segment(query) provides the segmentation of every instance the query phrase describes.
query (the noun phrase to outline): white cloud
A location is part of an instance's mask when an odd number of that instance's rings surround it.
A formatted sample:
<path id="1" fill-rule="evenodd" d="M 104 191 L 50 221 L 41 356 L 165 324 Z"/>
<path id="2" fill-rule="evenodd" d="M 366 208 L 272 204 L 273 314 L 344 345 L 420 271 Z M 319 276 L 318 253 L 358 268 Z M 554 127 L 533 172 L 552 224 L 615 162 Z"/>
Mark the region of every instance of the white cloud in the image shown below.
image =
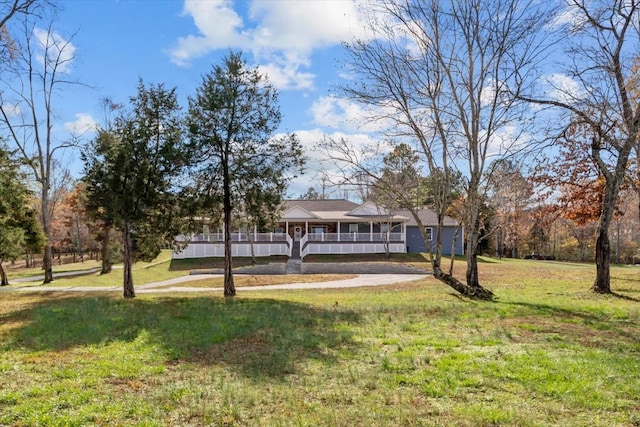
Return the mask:
<path id="1" fill-rule="evenodd" d="M 314 74 L 300 71 L 302 67 L 310 66 L 307 58 L 301 58 L 291 54 L 289 58 L 275 58 L 275 61 L 268 64 L 259 66 L 260 71 L 268 76 L 271 83 L 280 89 L 297 89 L 308 90 L 313 89 L 313 84 Z"/>
<path id="2" fill-rule="evenodd" d="M 40 49 L 36 57 L 39 62 L 47 66 L 49 72 L 54 71 L 49 67 L 55 67 L 57 73 L 71 73 L 73 61 L 75 56 L 76 48 L 69 40 L 66 40 L 56 32 L 44 30 L 45 29 L 35 28 L 34 33 Z"/>
<path id="3" fill-rule="evenodd" d="M 391 126 L 390 120 L 385 120 L 384 117 L 390 117 L 393 111 L 374 111 L 365 109 L 362 105 L 353 102 L 345 98 L 341 98 L 333 96 L 323 96 L 314 102 L 311 108 L 314 123 L 320 126 L 334 129 L 339 128 L 354 132 L 359 132 L 376 133 Z"/>
<path id="4" fill-rule="evenodd" d="M 64 126 L 66 130 L 73 134 L 77 136 L 92 132 L 96 130 L 98 126 L 98 122 L 89 114 L 85 113 L 79 113 L 75 115 L 76 120 L 72 122 L 65 122 Z"/>
<path id="5" fill-rule="evenodd" d="M 559 73 L 554 73 L 543 78 L 543 82 L 547 88 L 546 93 L 547 96 L 557 101 L 570 104 L 584 97 L 585 93 L 579 83 L 567 75 Z"/>
<path id="6" fill-rule="evenodd" d="M 341 132 L 325 133 L 322 129 L 317 128 L 309 130 L 303 130 L 295 132 L 301 143 L 304 152 L 307 157 L 307 161 L 304 174 L 295 179 L 289 186 L 289 195 L 294 197 L 304 193 L 312 186 L 319 191 L 321 190 L 321 176 L 323 172 L 330 176 L 334 177 L 334 181 L 339 181 L 340 174 L 339 170 L 339 166 L 330 160 L 331 154 L 319 148 L 321 141 L 326 138 L 330 138 L 338 141 L 343 138 L 358 151 L 373 143 L 369 136 L 361 133 L 348 134 Z M 331 197 L 342 197 L 341 189 L 331 184 L 327 190 Z M 335 152 L 334 155 L 340 157 L 339 153 Z"/>
<path id="7" fill-rule="evenodd" d="M 179 38 L 174 48 L 169 51 L 172 61 L 178 65 L 188 65 L 192 59 L 205 55 L 213 50 L 225 48 L 242 47 L 248 43 L 246 35 L 242 33 L 243 20 L 233 9 L 233 1 L 227 0 L 211 0 L 207 1 L 191 0 L 185 0 L 183 11 L 183 15 L 192 17 L 199 34 Z"/>
<path id="8" fill-rule="evenodd" d="M 281 88 L 312 89 L 313 74 L 302 71 L 305 67 L 309 67 L 310 56 L 315 49 L 336 45 L 351 39 L 353 35 L 362 32 L 361 17 L 355 0 L 262 1 L 254 0 L 249 3 L 247 19 L 243 19 L 234 8 L 235 2 L 228 0 L 185 0 L 183 14 L 192 17 L 198 33 L 179 38 L 169 53 L 172 61 L 181 66 L 187 65 L 194 59 L 204 56 L 217 49 L 238 49 L 252 52 L 257 62 L 268 64 L 263 66 L 263 70 L 268 72 L 274 84 Z"/>
<path id="9" fill-rule="evenodd" d="M 254 42 L 267 49 L 293 50 L 299 52 L 309 52 L 315 48 L 325 46 L 337 44 L 351 38 L 360 26 L 358 22 L 359 14 L 355 1 L 335 0 L 307 0 L 305 1 L 278 1 L 274 2 L 260 1 L 253 1 L 250 6 L 250 17 L 259 23 L 253 32 Z"/>
<path id="10" fill-rule="evenodd" d="M 2 107 L 7 116 L 12 117 L 17 117 L 21 115 L 22 111 L 19 105 L 15 104 L 7 103 L 5 103 Z"/>

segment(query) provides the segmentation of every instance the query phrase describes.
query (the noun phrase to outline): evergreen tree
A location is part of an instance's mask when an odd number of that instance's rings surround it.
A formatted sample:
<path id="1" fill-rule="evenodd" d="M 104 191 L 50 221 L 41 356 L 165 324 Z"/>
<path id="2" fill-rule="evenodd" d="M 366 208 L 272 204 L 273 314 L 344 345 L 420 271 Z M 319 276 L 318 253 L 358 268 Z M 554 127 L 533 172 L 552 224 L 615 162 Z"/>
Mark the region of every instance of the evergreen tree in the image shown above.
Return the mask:
<path id="1" fill-rule="evenodd" d="M 257 69 L 248 67 L 241 53 L 232 53 L 224 59 L 222 65 L 214 66 L 211 72 L 204 76 L 195 96 L 189 99 L 189 132 L 192 144 L 197 154 L 197 167 L 194 172 L 201 196 L 212 199 L 211 205 L 221 204 L 223 208 L 223 218 L 225 242 L 225 265 L 224 296 L 234 296 L 236 292 L 232 273 L 231 230 L 232 216 L 236 205 L 246 205 L 248 195 L 263 194 L 269 203 L 257 203 L 274 209 L 282 197 L 290 180 L 304 163 L 299 141 L 295 135 L 289 134 L 276 138 L 274 135 L 281 121 L 277 91 Z M 257 205 L 254 197 L 251 204 Z"/>
<path id="2" fill-rule="evenodd" d="M 96 211 L 102 212 L 103 219 L 113 222 L 114 227 L 123 233 L 122 251 L 124 266 L 124 298 L 135 297 L 131 265 L 138 259 L 152 260 L 160 251 L 161 247 L 176 235 L 181 218 L 178 201 L 180 177 L 189 161 L 189 152 L 183 140 L 183 121 L 174 88 L 168 91 L 162 84 L 145 86 L 141 80 L 138 86 L 138 94 L 130 99 L 129 109 L 117 117 L 111 130 L 99 132 L 90 151 L 84 154 L 85 168 L 85 182 L 87 186 L 87 204 Z"/>
<path id="3" fill-rule="evenodd" d="M 36 219 L 36 212 L 27 206 L 30 193 L 25 183 L 25 177 L 20 171 L 20 166 L 6 149 L 0 146 L 0 286 L 8 285 L 8 279 L 2 263 L 6 261 L 12 261 L 18 258 L 29 247 L 41 247 L 44 241 Z"/>

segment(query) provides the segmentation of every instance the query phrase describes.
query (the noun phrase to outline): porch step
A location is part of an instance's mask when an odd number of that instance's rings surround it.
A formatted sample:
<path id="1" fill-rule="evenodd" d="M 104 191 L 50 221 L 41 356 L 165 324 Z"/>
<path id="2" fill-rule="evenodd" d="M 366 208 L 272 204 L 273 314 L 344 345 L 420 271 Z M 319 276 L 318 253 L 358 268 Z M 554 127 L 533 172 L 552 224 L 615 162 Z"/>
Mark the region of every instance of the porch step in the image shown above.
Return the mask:
<path id="1" fill-rule="evenodd" d="M 294 241 L 293 244 L 292 248 L 292 252 L 291 259 L 300 259 L 300 242 L 298 241 Z"/>
<path id="2" fill-rule="evenodd" d="M 301 274 L 302 272 L 302 261 L 303 260 L 290 258 L 287 262 L 285 268 L 285 274 Z"/>

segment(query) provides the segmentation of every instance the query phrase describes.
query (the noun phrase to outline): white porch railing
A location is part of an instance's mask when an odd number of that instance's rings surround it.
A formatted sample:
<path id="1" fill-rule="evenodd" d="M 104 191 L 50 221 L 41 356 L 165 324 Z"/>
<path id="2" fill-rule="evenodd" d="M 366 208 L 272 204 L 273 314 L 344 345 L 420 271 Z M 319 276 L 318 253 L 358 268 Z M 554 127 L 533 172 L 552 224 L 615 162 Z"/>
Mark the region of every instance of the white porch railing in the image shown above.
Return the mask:
<path id="1" fill-rule="evenodd" d="M 231 240 L 235 242 L 247 242 L 251 241 L 258 242 L 286 242 L 290 237 L 285 233 L 257 233 L 233 232 L 231 235 Z M 197 234 L 193 233 L 189 237 L 190 242 L 224 242 L 224 233 L 212 233 L 202 234 L 204 233 Z"/>
<path id="2" fill-rule="evenodd" d="M 253 254 L 257 257 L 261 257 L 277 255 L 285 255 L 291 257 L 292 246 L 292 241 L 291 237 L 283 233 L 254 233 L 250 236 L 245 233 L 232 233 L 232 256 L 237 257 L 251 257 L 253 248 Z M 173 254 L 173 258 L 177 259 L 192 258 L 217 257 L 223 257 L 225 252 L 223 238 L 223 234 L 219 233 L 215 234 L 194 234 L 189 237 L 189 244 L 181 251 Z M 188 240 L 183 235 L 182 240 Z M 250 237 L 254 239 L 252 244 Z"/>
<path id="3" fill-rule="evenodd" d="M 350 254 L 373 253 L 385 253 L 388 245 L 389 253 L 406 253 L 406 242 L 404 233 L 381 233 L 307 233 L 300 240 L 300 254 L 302 258 L 311 254 Z M 258 257 L 277 255 L 292 256 L 293 240 L 287 233 L 254 233 L 250 236 L 246 233 L 232 233 L 232 256 L 243 257 L 251 257 L 252 245 L 254 255 Z M 224 256 L 223 234 L 219 233 L 210 234 L 195 234 L 182 238 L 185 240 L 189 239 L 189 244 L 181 251 L 172 255 L 177 259 L 188 258 L 219 257 Z"/>
<path id="4" fill-rule="evenodd" d="M 301 258 L 313 254 L 352 254 L 375 253 L 385 253 L 388 249 L 390 253 L 406 253 L 406 241 L 404 233 L 313 233 L 308 233 L 300 240 L 301 254 Z"/>

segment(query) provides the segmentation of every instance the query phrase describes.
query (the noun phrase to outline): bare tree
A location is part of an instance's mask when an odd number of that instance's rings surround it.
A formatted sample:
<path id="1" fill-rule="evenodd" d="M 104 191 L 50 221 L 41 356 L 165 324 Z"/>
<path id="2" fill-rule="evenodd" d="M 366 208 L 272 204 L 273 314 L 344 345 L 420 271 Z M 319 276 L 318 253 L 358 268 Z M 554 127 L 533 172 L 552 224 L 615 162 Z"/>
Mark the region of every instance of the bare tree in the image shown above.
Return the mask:
<path id="1" fill-rule="evenodd" d="M 2 0 L 0 3 L 0 28 L 4 28 L 8 21 L 17 14 L 27 15 L 34 12 L 37 7 L 43 4 L 49 4 L 49 1 L 37 0 Z"/>
<path id="2" fill-rule="evenodd" d="M 617 198 L 629 166 L 629 160 L 632 150 L 637 147 L 640 128 L 640 103 L 627 85 L 634 70 L 634 59 L 638 52 L 640 33 L 640 2 L 636 0 L 567 0 L 567 6 L 561 17 L 571 19 L 557 20 L 559 25 L 564 23 L 564 36 L 558 43 L 564 43 L 565 50 L 560 66 L 564 74 L 549 80 L 544 94 L 522 94 L 521 98 L 537 104 L 551 107 L 561 112 L 569 123 L 562 132 L 576 126 L 589 128 L 591 143 L 588 149 L 605 181 L 596 235 L 596 275 L 592 290 L 599 293 L 610 293 L 610 262 L 611 254 L 609 230 L 615 211 Z"/>
<path id="3" fill-rule="evenodd" d="M 492 154 L 509 155 L 515 152 L 526 127 L 524 108 L 510 93 L 518 92 L 526 80 L 517 79 L 536 65 L 545 47 L 539 23 L 540 2 L 514 0 L 416 1 L 410 0 L 400 1 L 380 0 L 372 6 L 368 28 L 371 32 L 371 38 L 356 40 L 348 46 L 350 71 L 356 76 L 355 83 L 343 88 L 348 97 L 369 107 L 373 114 L 372 119 L 384 124 L 387 137 L 397 140 L 413 142 L 430 173 L 443 172 L 439 197 L 444 200 L 450 192 L 450 171 L 455 167 L 462 172 L 466 183 L 465 216 L 467 259 L 466 284 L 443 272 L 437 262 L 433 263 L 434 275 L 465 295 L 489 299 L 493 294 L 479 285 L 477 256 L 481 237 L 481 217 L 480 212 L 487 161 Z M 442 210 L 448 203 L 438 203 Z M 444 218 L 444 209 L 437 213 Z"/>
<path id="4" fill-rule="evenodd" d="M 75 48 L 69 39 L 64 39 L 53 30 L 53 19 L 45 29 L 36 25 L 35 20 L 28 16 L 23 21 L 22 34 L 17 51 L 16 65 L 0 76 L 0 124 L 8 134 L 10 141 L 26 161 L 35 180 L 39 186 L 39 193 L 41 208 L 41 219 L 45 240 L 43 265 L 44 269 L 44 284 L 53 281 L 52 266 L 52 254 L 50 237 L 51 227 L 51 196 L 53 173 L 56 156 L 60 155 L 62 150 L 74 146 L 73 139 L 63 141 L 57 140 L 53 133 L 53 129 L 55 117 L 54 106 L 60 88 L 75 82 L 69 80 L 70 66 L 74 59 Z"/>
<path id="5" fill-rule="evenodd" d="M 42 11 L 52 7 L 52 3 L 48 0 L 0 0 L 0 71 L 5 68 L 15 59 L 17 52 L 17 47 L 11 34 L 9 26 L 10 22 L 15 21 L 17 17 L 38 16 Z"/>

